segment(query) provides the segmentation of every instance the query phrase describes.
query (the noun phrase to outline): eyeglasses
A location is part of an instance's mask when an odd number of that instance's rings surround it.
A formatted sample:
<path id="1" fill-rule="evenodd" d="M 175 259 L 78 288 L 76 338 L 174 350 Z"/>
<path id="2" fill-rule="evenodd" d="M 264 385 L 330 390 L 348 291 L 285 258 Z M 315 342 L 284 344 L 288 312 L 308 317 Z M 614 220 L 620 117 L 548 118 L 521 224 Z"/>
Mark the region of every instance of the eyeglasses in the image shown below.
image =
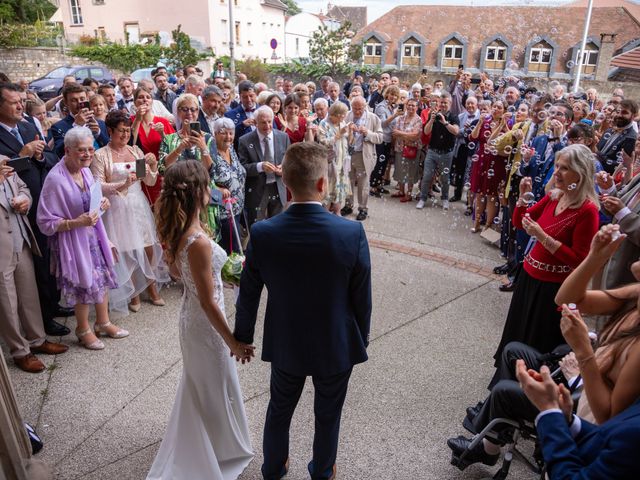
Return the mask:
<path id="1" fill-rule="evenodd" d="M 194 113 L 198 112 L 198 108 L 194 107 L 180 107 L 179 110 L 184 113 L 188 113 L 189 112 Z"/>
<path id="2" fill-rule="evenodd" d="M 115 131 L 121 134 L 131 134 L 131 128 L 119 128 Z"/>
<path id="3" fill-rule="evenodd" d="M 88 147 L 90 148 L 76 148 L 76 151 L 81 154 L 88 154 L 92 155 L 95 153 L 95 149 L 92 147 Z"/>

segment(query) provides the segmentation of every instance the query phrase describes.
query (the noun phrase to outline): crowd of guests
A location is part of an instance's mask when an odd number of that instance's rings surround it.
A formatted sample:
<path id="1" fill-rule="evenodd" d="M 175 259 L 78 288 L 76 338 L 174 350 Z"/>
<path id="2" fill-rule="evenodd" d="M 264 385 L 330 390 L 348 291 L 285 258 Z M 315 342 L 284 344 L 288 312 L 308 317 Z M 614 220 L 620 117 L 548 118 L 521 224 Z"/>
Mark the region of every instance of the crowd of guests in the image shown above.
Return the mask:
<path id="1" fill-rule="evenodd" d="M 493 81 L 484 74 L 477 78 L 460 68 L 448 85 L 439 80 L 430 85 L 423 76 L 412 85 L 386 73 L 366 81 L 358 71 L 342 86 L 327 76 L 301 84 L 278 77 L 273 88 L 239 75 L 235 86 L 220 65 L 207 80 L 189 65 L 175 75 L 160 66 L 136 86 L 128 76 L 119 79 L 116 86 L 66 78 L 61 95 L 45 103 L 27 89 L 7 81 L 0 84 L 0 207 L 5 209 L 0 241 L 14 256 L 2 255 L 3 270 L 0 332 L 18 367 L 31 373 L 45 370 L 35 353 L 62 354 L 69 347 L 45 340 L 45 334 L 62 336 L 71 332 L 53 319 L 60 314 L 77 316 L 77 340 L 89 350 L 106 348 L 100 337 L 123 338 L 129 333 L 109 321 L 113 313 L 139 312 L 142 299 L 162 308 L 161 286 L 171 280 L 155 227 L 153 209 L 161 191 L 163 174 L 175 163 L 187 159 L 200 161 L 209 173 L 211 200 L 203 219 L 212 237 L 229 253 L 240 249 L 252 224 L 282 212 L 291 200 L 282 178 L 282 160 L 290 144 L 314 141 L 326 147 L 329 169 L 324 207 L 334 214 L 365 221 L 369 216 L 368 197 L 388 196 L 421 209 L 438 204 L 447 212 L 452 202 L 465 202 L 471 233 L 492 229 L 500 232 L 500 249 L 507 263 L 494 269 L 508 279 L 499 289 L 514 292 L 502 337 L 495 354 L 496 370 L 488 400 L 470 408 L 464 424 L 476 433 L 497 416 L 534 418 L 536 410 L 516 380 L 516 359 L 524 359 L 530 369 L 540 367 L 542 353 L 573 351 L 561 360 L 570 379 L 578 375 L 595 422 L 601 423 L 629 406 L 640 394 L 633 373 L 640 358 L 637 286 L 623 286 L 637 281 L 640 250 L 640 145 L 638 141 L 638 105 L 618 89 L 606 98 L 593 89 L 569 95 L 556 81 L 541 91 L 512 76 Z M 467 458 L 494 465 L 501 447 L 499 437 L 482 442 Z M 581 313 L 610 316 L 593 351 Z M 457 455 L 469 448 L 471 439 L 460 437 L 448 441 Z M 92 329 L 88 320 L 92 305 L 97 316 Z M 602 290 L 587 291 L 588 282 Z"/>

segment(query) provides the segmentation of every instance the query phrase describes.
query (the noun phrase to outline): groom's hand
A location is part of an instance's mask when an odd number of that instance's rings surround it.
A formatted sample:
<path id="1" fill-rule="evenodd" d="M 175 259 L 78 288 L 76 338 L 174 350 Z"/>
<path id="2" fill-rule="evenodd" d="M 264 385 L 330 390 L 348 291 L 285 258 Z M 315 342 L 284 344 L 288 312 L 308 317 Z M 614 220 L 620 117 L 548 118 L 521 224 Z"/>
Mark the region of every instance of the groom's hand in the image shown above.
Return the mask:
<path id="1" fill-rule="evenodd" d="M 255 356 L 255 346 L 236 341 L 231 349 L 230 356 L 235 357 L 237 361 L 241 361 L 243 365 L 246 362 L 250 362 L 251 357 Z"/>

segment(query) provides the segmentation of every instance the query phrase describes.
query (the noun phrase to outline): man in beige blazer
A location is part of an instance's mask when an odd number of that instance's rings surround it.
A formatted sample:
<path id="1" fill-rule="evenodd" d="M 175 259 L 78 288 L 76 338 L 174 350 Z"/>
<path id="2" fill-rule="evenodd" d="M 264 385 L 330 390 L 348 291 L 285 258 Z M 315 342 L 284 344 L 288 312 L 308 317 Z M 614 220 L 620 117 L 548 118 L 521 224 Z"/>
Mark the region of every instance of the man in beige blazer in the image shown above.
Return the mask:
<path id="1" fill-rule="evenodd" d="M 17 366 L 26 372 L 37 373 L 44 370 L 45 366 L 33 353 L 40 353 L 53 355 L 63 353 L 69 348 L 65 345 L 48 342 L 45 336 L 34 271 L 32 254 L 40 254 L 35 238 L 28 221 L 27 217 L 32 201 L 28 188 L 6 163 L 6 157 L 2 157 L 0 162 L 0 334 L 7 345 Z"/>
<path id="2" fill-rule="evenodd" d="M 366 100 L 362 97 L 355 97 L 351 102 L 351 110 L 347 115 L 346 120 L 353 134 L 353 143 L 351 147 L 351 161 L 350 180 L 352 193 L 346 198 L 345 205 L 341 211 L 343 216 L 353 213 L 354 199 L 354 192 L 357 191 L 358 213 L 356 220 L 362 221 L 366 219 L 368 215 L 369 179 L 377 161 L 375 145 L 382 143 L 383 133 L 380 118 L 368 111 Z"/>

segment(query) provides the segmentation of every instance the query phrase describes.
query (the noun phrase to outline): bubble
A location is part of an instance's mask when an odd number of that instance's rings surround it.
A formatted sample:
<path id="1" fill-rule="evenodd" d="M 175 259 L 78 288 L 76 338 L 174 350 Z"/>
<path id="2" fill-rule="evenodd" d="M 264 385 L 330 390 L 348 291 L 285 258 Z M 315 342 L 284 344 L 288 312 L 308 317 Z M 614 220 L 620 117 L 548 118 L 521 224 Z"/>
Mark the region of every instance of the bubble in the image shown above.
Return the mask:
<path id="1" fill-rule="evenodd" d="M 499 217 L 495 217 L 493 220 L 493 222 L 496 226 L 497 225 L 500 223 L 500 219 Z"/>
<path id="2" fill-rule="evenodd" d="M 567 186 L 568 190 L 573 190 L 577 188 L 577 184 L 575 183 L 573 183 Z"/>
<path id="3" fill-rule="evenodd" d="M 535 194 L 534 196 L 533 192 L 529 191 L 530 192 L 526 192 L 519 197 L 524 201 L 522 202 L 524 202 L 529 205 L 533 203 L 535 199 Z"/>
<path id="4" fill-rule="evenodd" d="M 487 176 L 489 177 L 493 177 L 495 173 L 493 169 L 488 169 L 487 172 Z"/>
<path id="5" fill-rule="evenodd" d="M 496 155 L 498 154 L 498 150 L 496 148 L 492 148 L 490 151 L 490 152 L 492 155 Z"/>
<path id="6" fill-rule="evenodd" d="M 240 113 L 236 114 L 236 118 L 240 118 L 240 114 L 238 114 Z"/>
<path id="7" fill-rule="evenodd" d="M 556 27 L 552 27 L 552 29 L 550 31 L 551 34 L 556 34 L 558 33 L 558 29 Z"/>
<path id="8" fill-rule="evenodd" d="M 463 189 L 466 191 L 467 191 L 471 188 L 471 184 L 468 182 L 467 181 L 464 185 Z"/>
<path id="9" fill-rule="evenodd" d="M 543 179 L 539 176 L 536 176 L 534 180 L 535 182 L 540 183 L 542 180 Z"/>
<path id="10" fill-rule="evenodd" d="M 444 168 L 442 173 L 445 175 L 449 174 L 450 172 L 449 168 Z"/>
<path id="11" fill-rule="evenodd" d="M 544 109 L 547 110 L 549 110 L 552 106 L 552 104 L 551 103 L 547 103 L 544 105 Z M 557 81 L 556 84 L 557 86 Z M 551 84 L 550 85 L 551 87 Z"/>
<path id="12" fill-rule="evenodd" d="M 606 132 L 603 136 L 603 139 L 607 140 L 608 139 L 611 137 L 611 133 L 610 132 Z"/>
<path id="13" fill-rule="evenodd" d="M 507 108 L 507 112 L 511 113 L 515 113 L 516 111 L 516 110 L 515 106 L 510 106 Z"/>
<path id="14" fill-rule="evenodd" d="M 496 122 L 491 122 L 490 125 L 490 126 L 493 130 L 497 125 Z"/>
<path id="15" fill-rule="evenodd" d="M 605 115 L 603 113 L 599 113 L 596 117 L 596 122 L 601 123 L 605 120 Z"/>
<path id="16" fill-rule="evenodd" d="M 254 148 L 254 145 L 253 144 L 249 144 L 249 148 L 252 149 Z"/>
<path id="17" fill-rule="evenodd" d="M 485 138 L 489 138 L 491 136 L 491 132 L 487 130 L 487 131 L 484 132 L 484 136 Z"/>
<path id="18" fill-rule="evenodd" d="M 543 110 L 538 113 L 538 116 L 539 120 L 543 121 L 546 120 L 547 116 L 547 112 Z"/>
<path id="19" fill-rule="evenodd" d="M 379 160 L 380 162 L 384 162 L 386 160 L 386 156 L 384 155 L 380 155 Z"/>
<path id="20" fill-rule="evenodd" d="M 497 140 L 495 139 L 492 140 L 488 143 L 492 146 L 495 146 L 497 144 Z"/>
<path id="21" fill-rule="evenodd" d="M 471 157 L 472 162 L 477 162 L 479 159 L 479 155 L 475 154 Z"/>
<path id="22" fill-rule="evenodd" d="M 567 68 L 573 68 L 575 64 L 576 63 L 571 60 L 566 63 Z"/>
<path id="23" fill-rule="evenodd" d="M 468 148 L 472 150 L 474 150 L 476 146 L 474 142 L 469 142 L 468 144 Z"/>

